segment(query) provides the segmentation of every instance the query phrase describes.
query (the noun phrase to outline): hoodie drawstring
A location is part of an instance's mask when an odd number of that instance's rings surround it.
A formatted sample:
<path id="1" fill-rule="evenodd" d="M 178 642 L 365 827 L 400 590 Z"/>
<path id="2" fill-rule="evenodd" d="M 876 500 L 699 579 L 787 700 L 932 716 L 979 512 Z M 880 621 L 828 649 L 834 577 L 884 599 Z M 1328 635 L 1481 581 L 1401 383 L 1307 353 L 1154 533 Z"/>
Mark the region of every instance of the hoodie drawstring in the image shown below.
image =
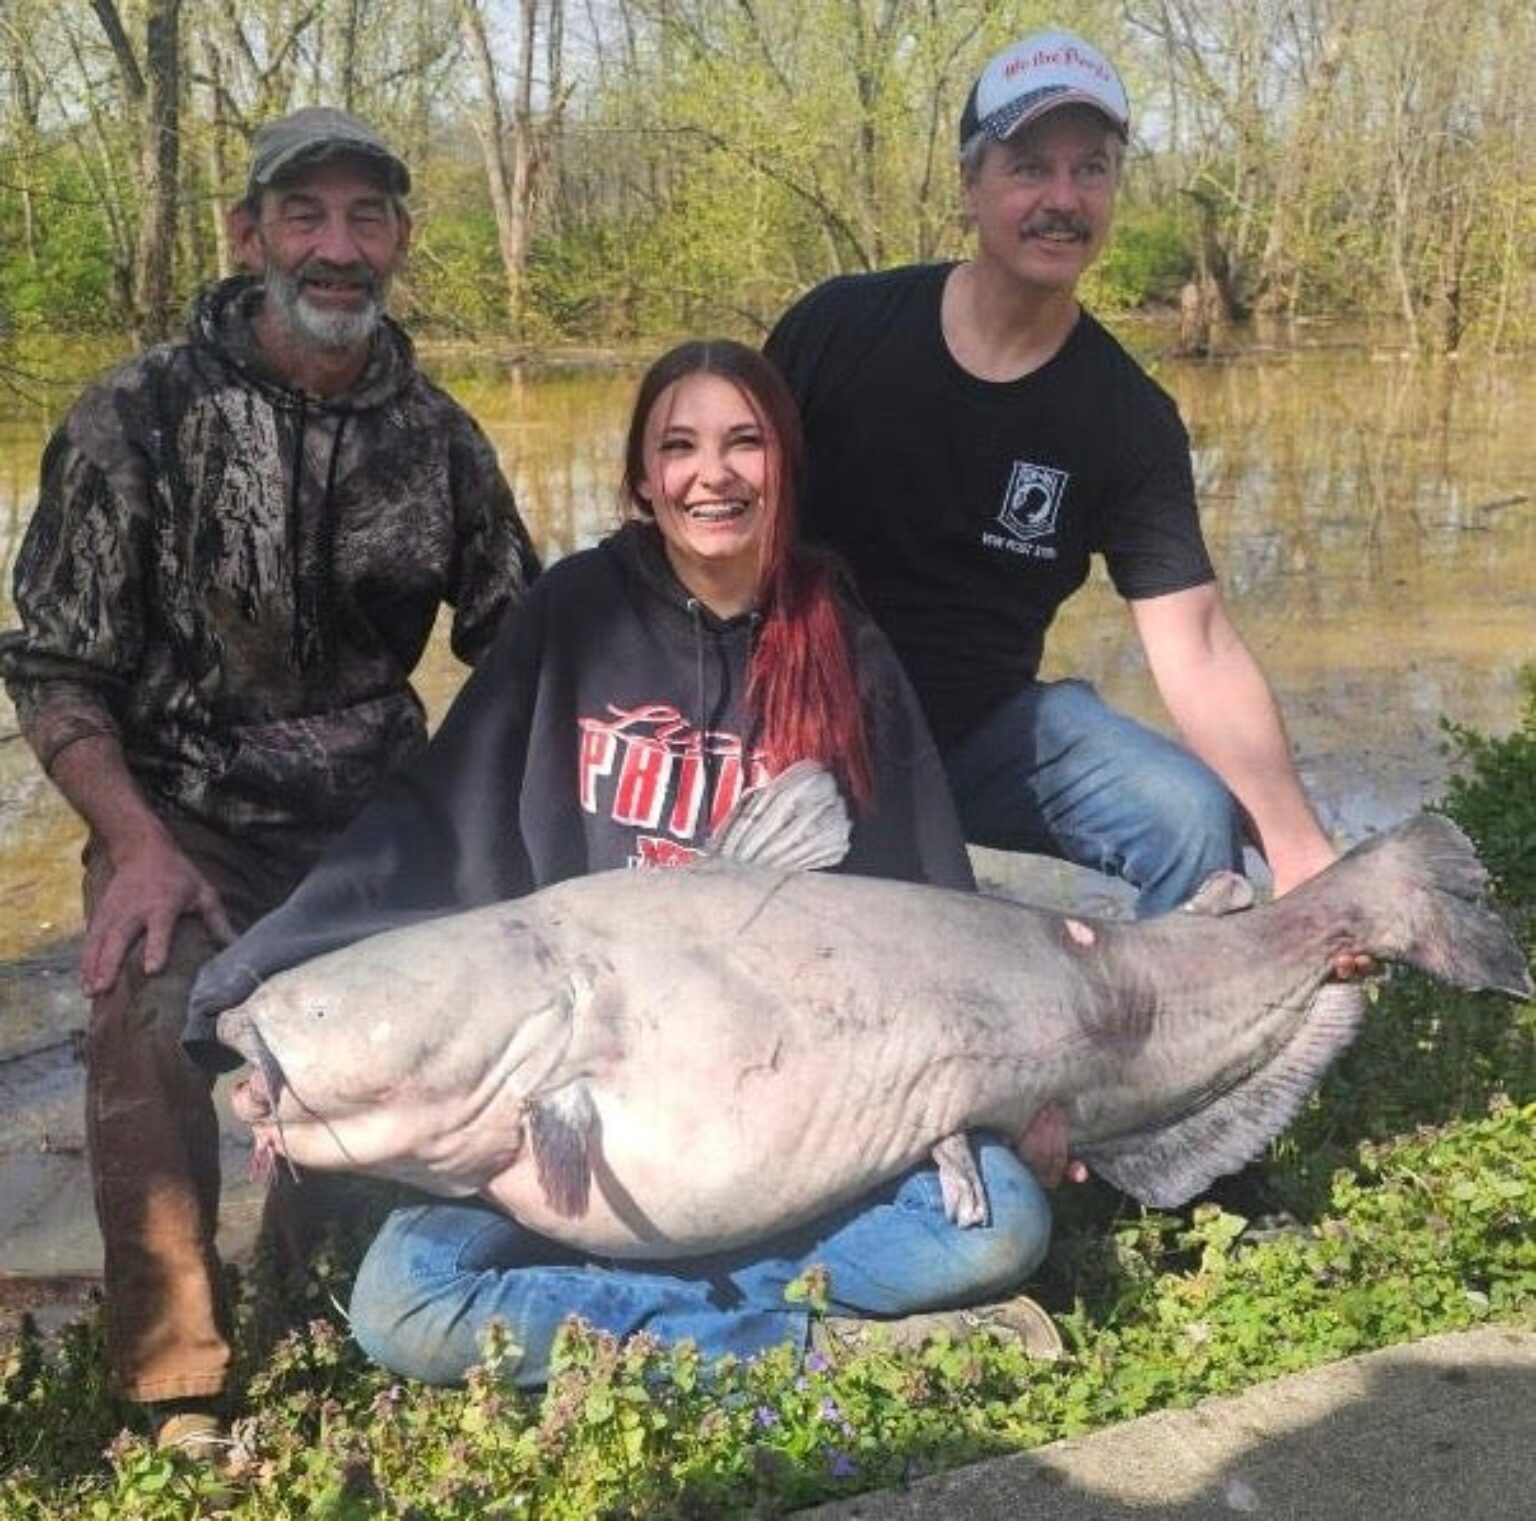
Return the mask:
<path id="1" fill-rule="evenodd" d="M 702 749 L 704 745 L 706 725 L 708 717 L 706 699 L 705 678 L 704 634 L 702 605 L 697 598 L 689 597 L 685 603 L 693 628 L 695 648 L 695 671 L 696 677 L 694 710 L 691 716 L 692 728 Z"/>
<path id="2" fill-rule="evenodd" d="M 292 550 L 294 617 L 291 648 L 293 666 L 302 671 L 329 664 L 333 654 L 329 614 L 335 535 L 334 493 L 349 412 L 338 413 L 321 499 L 312 512 L 304 513 L 302 501 L 308 409 L 302 397 L 298 408 L 289 505 L 289 540 Z"/>
<path id="3" fill-rule="evenodd" d="M 720 756 L 708 740 L 717 715 L 711 712 L 707 692 L 705 607 L 699 599 L 689 595 L 684 604 L 693 629 L 695 649 L 695 692 L 693 712 L 688 716 L 698 747 L 707 810 L 712 810 L 718 778 Z M 750 776 L 749 759 L 755 749 L 758 727 L 747 711 L 746 694 L 744 690 L 741 696 L 743 781 L 748 781 Z M 749 683 L 751 659 L 762 629 L 763 619 L 761 612 L 753 610 L 748 613 L 748 654 L 742 681 Z M 729 677 L 724 677 L 725 686 L 729 686 Z"/>

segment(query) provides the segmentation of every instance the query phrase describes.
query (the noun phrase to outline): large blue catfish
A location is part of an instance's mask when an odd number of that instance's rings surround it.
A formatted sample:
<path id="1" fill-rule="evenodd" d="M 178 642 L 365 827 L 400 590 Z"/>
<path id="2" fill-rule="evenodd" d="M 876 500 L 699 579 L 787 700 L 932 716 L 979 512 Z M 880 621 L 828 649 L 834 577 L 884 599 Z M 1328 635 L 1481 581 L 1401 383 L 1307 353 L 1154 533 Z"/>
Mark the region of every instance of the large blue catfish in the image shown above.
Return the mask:
<path id="1" fill-rule="evenodd" d="M 1330 980 L 1330 960 L 1342 950 L 1412 965 L 1458 986 L 1530 995 L 1529 971 L 1499 918 L 1479 901 L 1487 878 L 1467 840 L 1444 818 L 1426 814 L 1368 841 L 1320 876 L 1273 904 L 1232 912 L 1184 912 L 1137 924 L 1080 920 L 983 896 L 804 869 L 838 859 L 846 844 L 846 819 L 829 778 L 814 767 L 794 767 L 737 812 L 710 861 L 678 870 L 609 872 L 573 880 L 516 900 L 375 936 L 277 975 L 217 1022 L 218 1037 L 254 1063 L 234 1100 L 264 1150 L 303 1166 L 384 1175 L 446 1195 L 482 1195 L 543 1234 L 607 1257 L 675 1258 L 750 1243 L 854 1199 L 937 1149 L 958 1219 L 979 1215 L 963 1135 L 980 1127 L 1019 1137 L 1047 1105 L 1065 1112 L 1072 1152 L 1130 1194 L 1153 1205 L 1176 1205 L 1250 1159 L 1290 1121 L 1359 1024 L 1360 991 Z"/>

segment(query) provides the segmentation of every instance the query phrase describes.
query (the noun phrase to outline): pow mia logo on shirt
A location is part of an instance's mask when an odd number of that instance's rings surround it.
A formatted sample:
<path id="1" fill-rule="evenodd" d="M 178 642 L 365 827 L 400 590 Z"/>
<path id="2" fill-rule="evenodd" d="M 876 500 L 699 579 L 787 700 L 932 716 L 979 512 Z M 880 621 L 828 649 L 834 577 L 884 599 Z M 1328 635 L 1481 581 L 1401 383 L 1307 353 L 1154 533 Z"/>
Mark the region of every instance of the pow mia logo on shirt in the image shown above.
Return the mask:
<path id="1" fill-rule="evenodd" d="M 1055 559 L 1057 554 L 1056 547 L 1040 542 L 1054 533 L 1068 479 L 1067 473 L 1053 468 L 1015 460 L 997 520 L 1008 533 L 983 532 L 983 545 L 1038 559 Z"/>

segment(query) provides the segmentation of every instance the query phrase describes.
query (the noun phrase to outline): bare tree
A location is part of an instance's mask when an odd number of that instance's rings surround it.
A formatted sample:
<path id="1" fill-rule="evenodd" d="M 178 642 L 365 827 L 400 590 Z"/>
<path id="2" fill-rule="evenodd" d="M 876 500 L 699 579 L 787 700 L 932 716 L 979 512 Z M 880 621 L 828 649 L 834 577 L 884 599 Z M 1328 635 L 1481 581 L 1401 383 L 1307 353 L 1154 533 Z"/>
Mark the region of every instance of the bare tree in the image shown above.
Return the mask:
<path id="1" fill-rule="evenodd" d="M 1305 262 L 1299 243 L 1307 221 L 1330 129 L 1334 124 L 1335 90 L 1354 38 L 1359 6 L 1352 0 L 1343 0 L 1335 13 L 1321 17 L 1322 34 L 1315 43 L 1315 65 L 1305 72 L 1294 126 L 1284 143 L 1277 145 L 1279 161 L 1269 206 L 1267 231 L 1258 263 L 1256 309 L 1264 314 L 1294 316 L 1298 298 L 1298 284 Z"/>
<path id="2" fill-rule="evenodd" d="M 528 254 L 545 137 L 556 127 L 567 97 L 557 72 L 545 81 L 544 121 L 535 118 L 534 79 L 541 12 L 536 0 L 522 0 L 518 12 L 518 68 L 513 82 L 511 112 L 504 103 L 486 9 L 481 0 L 458 0 L 465 42 L 476 72 L 477 91 L 472 108 L 498 234 L 498 242 L 506 283 L 510 322 L 514 334 L 523 332 L 526 310 Z M 547 63 L 556 71 L 560 66 L 559 40 L 563 30 L 562 0 L 549 0 L 545 18 Z"/>
<path id="3" fill-rule="evenodd" d="M 8 140 L 17 151 L 16 182 L 22 217 L 22 246 L 28 266 L 36 267 L 38 252 L 38 217 L 32 177 L 31 159 L 37 145 L 40 108 L 40 93 L 35 77 L 33 63 L 21 35 L 13 23 L 7 5 L 0 27 L 0 49 L 8 88 L 9 110 Z"/>

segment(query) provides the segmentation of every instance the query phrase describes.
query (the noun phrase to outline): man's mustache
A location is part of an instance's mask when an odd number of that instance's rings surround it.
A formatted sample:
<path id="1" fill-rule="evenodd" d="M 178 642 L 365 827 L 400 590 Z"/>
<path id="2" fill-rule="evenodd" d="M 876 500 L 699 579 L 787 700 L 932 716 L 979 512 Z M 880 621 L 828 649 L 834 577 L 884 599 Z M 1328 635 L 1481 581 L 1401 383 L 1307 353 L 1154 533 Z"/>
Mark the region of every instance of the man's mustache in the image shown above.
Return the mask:
<path id="1" fill-rule="evenodd" d="M 377 296 L 380 291 L 380 282 L 377 273 L 364 263 L 337 264 L 327 260 L 316 258 L 305 261 L 294 273 L 294 279 L 301 284 L 306 281 L 348 283 L 364 287 Z"/>
<path id="2" fill-rule="evenodd" d="M 1085 242 L 1092 236 L 1092 227 L 1082 219 L 1071 215 L 1057 213 L 1032 219 L 1021 228 L 1021 237 L 1065 234 Z"/>

